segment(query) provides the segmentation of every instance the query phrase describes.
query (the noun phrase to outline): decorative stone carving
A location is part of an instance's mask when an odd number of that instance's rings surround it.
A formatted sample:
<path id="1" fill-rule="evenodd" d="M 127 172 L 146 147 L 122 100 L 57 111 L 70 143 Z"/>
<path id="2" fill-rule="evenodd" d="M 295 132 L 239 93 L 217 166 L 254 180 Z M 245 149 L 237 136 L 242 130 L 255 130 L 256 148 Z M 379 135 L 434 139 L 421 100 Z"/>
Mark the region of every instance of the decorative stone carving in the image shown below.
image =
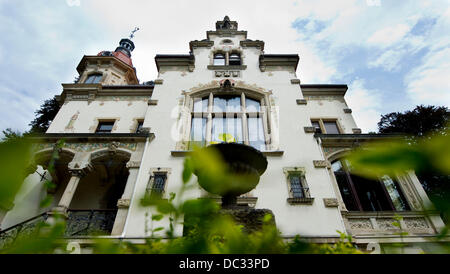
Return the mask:
<path id="1" fill-rule="evenodd" d="M 305 134 L 306 133 L 315 133 L 315 127 L 304 127 Z"/>
<path id="2" fill-rule="evenodd" d="M 335 198 L 325 198 L 323 199 L 325 207 L 338 207 L 339 205 L 338 200 Z"/>
<path id="3" fill-rule="evenodd" d="M 352 112 L 353 111 L 349 108 L 345 108 L 344 110 L 343 108 L 344 113 L 351 114 Z"/>
<path id="4" fill-rule="evenodd" d="M 139 161 L 130 161 L 128 162 L 127 162 L 126 166 L 128 169 L 133 168 L 139 168 L 141 164 L 141 162 Z"/>
<path id="5" fill-rule="evenodd" d="M 399 228 L 393 225 L 393 222 L 395 222 L 395 220 L 390 218 L 377 218 L 376 221 L 380 230 L 398 230 Z"/>
<path id="6" fill-rule="evenodd" d="M 84 152 L 89 152 L 104 148 L 108 148 L 110 144 L 111 143 L 65 143 L 63 148 L 67 148 L 75 151 Z M 131 151 L 135 151 L 137 147 L 137 143 L 130 143 L 116 142 L 119 148 L 123 148 Z M 43 143 L 41 144 L 37 144 L 36 147 L 36 151 L 40 151 L 54 146 L 54 143 Z M 146 132 L 142 130 L 146 129 L 144 127 L 141 131 L 142 132 Z M 148 132 L 145 133 L 149 133 L 149 130 Z"/>
<path id="7" fill-rule="evenodd" d="M 291 79 L 291 84 L 300 84 L 301 83 L 300 79 Z"/>
<path id="8" fill-rule="evenodd" d="M 313 163 L 315 168 L 327 168 L 328 166 L 328 164 L 326 160 L 314 160 Z"/>
<path id="9" fill-rule="evenodd" d="M 215 77 L 239 77 L 241 76 L 240 71 L 226 70 L 222 71 L 215 71 Z"/>
<path id="10" fill-rule="evenodd" d="M 373 228 L 372 223 L 371 225 L 370 219 L 365 219 L 359 218 L 361 219 L 349 219 L 349 224 L 351 229 L 358 230 L 372 230 Z"/>
<path id="11" fill-rule="evenodd" d="M 117 203 L 117 207 L 120 208 L 129 208 L 130 204 L 130 199 L 119 199 Z"/>
<path id="12" fill-rule="evenodd" d="M 307 105 L 307 100 L 305 99 L 297 99 L 296 101 L 297 105 Z"/>
<path id="13" fill-rule="evenodd" d="M 155 85 L 162 85 L 164 81 L 163 79 L 156 79 L 154 82 Z"/>
<path id="14" fill-rule="evenodd" d="M 406 227 L 406 229 L 417 230 L 422 230 L 429 229 L 429 226 L 426 221 L 425 218 L 405 218 L 404 221 L 404 223 Z"/>

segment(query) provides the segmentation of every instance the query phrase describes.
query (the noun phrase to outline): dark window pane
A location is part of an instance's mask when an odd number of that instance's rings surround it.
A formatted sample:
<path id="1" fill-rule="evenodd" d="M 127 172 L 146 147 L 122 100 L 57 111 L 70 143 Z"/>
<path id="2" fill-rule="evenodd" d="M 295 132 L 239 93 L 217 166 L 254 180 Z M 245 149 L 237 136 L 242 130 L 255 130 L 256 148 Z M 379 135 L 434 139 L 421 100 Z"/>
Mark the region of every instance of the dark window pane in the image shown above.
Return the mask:
<path id="1" fill-rule="evenodd" d="M 315 132 L 318 133 L 322 133 L 321 126 L 320 128 L 320 123 L 317 121 L 312 121 L 311 123 L 314 128 L 315 128 Z"/>
<path id="2" fill-rule="evenodd" d="M 114 122 L 100 122 L 96 131 L 96 133 L 110 133 L 112 131 L 114 124 Z"/>
<path id="3" fill-rule="evenodd" d="M 143 121 L 138 121 L 138 124 L 136 129 L 136 133 L 139 133 L 141 130 L 143 126 Z"/>
<path id="4" fill-rule="evenodd" d="M 291 174 L 289 177 L 290 181 L 291 193 L 293 198 L 301 198 L 305 197 L 303 189 L 301 182 L 301 175 L 297 174 Z"/>
<path id="5" fill-rule="evenodd" d="M 360 200 L 363 211 L 391 211 L 393 210 L 385 193 L 379 181 L 371 180 L 352 174 L 351 178 L 356 189 L 359 200 Z"/>
<path id="6" fill-rule="evenodd" d="M 165 186 L 166 181 L 167 177 L 166 173 L 157 173 L 155 174 L 154 175 L 154 179 L 153 184 L 151 190 L 151 194 L 153 198 L 161 198 L 164 192 Z"/>
<path id="7" fill-rule="evenodd" d="M 239 54 L 231 54 L 229 58 L 229 65 L 241 65 L 241 60 Z"/>
<path id="8" fill-rule="evenodd" d="M 352 189 L 346 172 L 341 162 L 337 161 L 332 164 L 332 169 L 334 173 L 340 192 L 345 205 L 348 211 L 358 211 L 359 209 L 358 205 L 357 203 Z"/>
<path id="9" fill-rule="evenodd" d="M 100 82 L 102 78 L 102 74 L 93 74 L 89 75 L 85 82 L 85 83 L 90 84 L 94 83 L 98 83 Z"/>
<path id="10" fill-rule="evenodd" d="M 325 130 L 327 134 L 339 134 L 339 132 L 336 122 L 324 122 L 324 124 Z"/>

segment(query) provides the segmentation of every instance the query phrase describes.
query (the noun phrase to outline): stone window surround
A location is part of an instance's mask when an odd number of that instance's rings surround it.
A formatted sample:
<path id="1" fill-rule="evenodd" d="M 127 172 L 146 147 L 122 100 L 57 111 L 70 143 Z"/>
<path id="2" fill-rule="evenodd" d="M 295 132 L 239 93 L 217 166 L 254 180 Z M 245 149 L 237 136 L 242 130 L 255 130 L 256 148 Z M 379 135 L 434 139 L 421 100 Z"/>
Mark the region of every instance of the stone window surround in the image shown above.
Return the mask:
<path id="1" fill-rule="evenodd" d="M 243 129 L 242 133 L 243 135 L 244 143 L 248 145 L 249 143 L 247 121 L 247 116 L 248 112 L 245 111 L 245 105 L 246 91 L 234 92 L 216 92 L 210 91 L 210 92 L 193 95 L 189 97 L 189 103 L 190 119 L 188 119 L 188 123 L 186 126 L 186 131 L 185 140 L 190 140 L 191 133 L 191 129 L 192 117 L 194 114 L 193 109 L 194 105 L 193 102 L 194 98 L 204 98 L 209 95 L 208 102 L 208 112 L 202 112 L 203 117 L 207 117 L 206 133 L 205 137 L 207 143 L 211 142 L 212 121 L 212 117 L 210 117 L 213 112 L 213 99 L 215 95 L 234 95 L 241 96 L 241 111 L 237 113 L 242 117 L 242 125 Z M 250 98 L 255 99 L 259 99 L 261 105 L 261 109 L 258 113 L 258 117 L 263 117 L 263 127 L 266 143 L 266 150 L 268 147 L 268 143 L 270 140 L 270 122 L 268 118 L 268 110 L 266 110 L 268 99 L 264 96 L 256 96 L 253 94 Z"/>
<path id="2" fill-rule="evenodd" d="M 163 193 L 161 198 L 164 199 L 168 199 L 169 197 L 168 193 L 167 192 L 167 188 L 169 180 L 169 177 L 171 173 L 171 168 L 163 168 L 159 167 L 157 168 L 150 168 L 149 173 L 150 175 L 148 183 L 146 188 L 146 192 L 147 192 L 153 188 L 155 174 L 165 174 L 166 176 Z"/>
<path id="3" fill-rule="evenodd" d="M 243 65 L 244 56 L 243 51 L 243 50 L 239 48 L 232 48 L 228 45 L 229 49 L 226 50 L 222 49 L 216 49 L 212 51 L 212 53 L 210 57 L 210 66 L 207 67 L 211 67 L 217 68 L 226 67 L 233 67 L 237 65 L 231 66 L 229 64 L 229 56 L 232 54 L 238 54 L 240 57 L 240 62 L 241 64 L 236 67 L 241 67 L 241 69 L 245 69 L 247 67 Z M 217 65 L 214 64 L 214 57 L 216 54 L 220 54 L 224 55 L 225 59 L 225 65 L 221 66 Z"/>
<path id="4" fill-rule="evenodd" d="M 145 118 L 144 117 L 140 117 L 138 118 L 133 118 L 133 122 L 131 127 L 130 128 L 130 133 L 136 133 L 139 122 L 144 122 Z"/>
<path id="5" fill-rule="evenodd" d="M 306 180 L 306 169 L 303 167 L 286 167 L 282 169 L 285 176 L 287 189 L 289 197 L 288 196 L 287 202 L 290 204 L 303 204 L 312 205 L 314 199 L 311 195 L 309 187 Z M 300 175 L 302 188 L 308 189 L 308 191 L 304 193 L 305 197 L 303 198 L 295 198 L 292 196 L 291 189 L 291 183 L 289 178 L 291 174 L 296 174 Z"/>
<path id="6" fill-rule="evenodd" d="M 325 117 L 315 118 L 317 117 L 313 117 L 309 120 L 312 122 L 319 122 L 320 127 L 322 132 L 322 134 L 327 134 L 326 131 L 324 124 L 324 122 L 335 122 L 337 126 L 340 135 L 344 133 L 344 131 L 340 123 L 338 118 Z"/>
<path id="7" fill-rule="evenodd" d="M 413 180 L 412 176 L 416 177 L 415 176 L 414 172 L 413 171 L 403 174 L 397 174 L 393 179 L 397 180 L 399 186 L 403 194 L 410 209 L 409 211 L 391 211 L 400 213 L 401 215 L 403 212 L 418 211 L 424 210 L 423 206 L 423 202 L 420 196 L 414 189 L 412 181 Z M 351 148 L 345 148 L 329 155 L 327 161 L 329 164 L 328 168 L 329 173 L 332 183 L 334 189 L 338 200 L 340 209 L 343 214 L 349 212 L 346 207 L 340 192 L 334 173 L 331 168 L 331 163 L 343 157 L 351 152 Z M 359 213 L 365 213 L 357 211 Z M 370 214 L 370 212 L 367 213 Z"/>

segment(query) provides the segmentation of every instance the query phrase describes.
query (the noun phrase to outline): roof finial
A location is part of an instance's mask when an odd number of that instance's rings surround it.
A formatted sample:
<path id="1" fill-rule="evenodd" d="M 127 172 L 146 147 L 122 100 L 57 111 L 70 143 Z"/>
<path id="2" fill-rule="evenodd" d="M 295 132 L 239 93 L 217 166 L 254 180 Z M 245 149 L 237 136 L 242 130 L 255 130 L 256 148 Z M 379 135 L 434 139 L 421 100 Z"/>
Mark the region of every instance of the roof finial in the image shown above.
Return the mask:
<path id="1" fill-rule="evenodd" d="M 141 29 L 137 27 L 135 27 L 135 29 L 131 32 L 130 37 L 130 39 L 133 39 L 135 35 L 134 34 Z"/>

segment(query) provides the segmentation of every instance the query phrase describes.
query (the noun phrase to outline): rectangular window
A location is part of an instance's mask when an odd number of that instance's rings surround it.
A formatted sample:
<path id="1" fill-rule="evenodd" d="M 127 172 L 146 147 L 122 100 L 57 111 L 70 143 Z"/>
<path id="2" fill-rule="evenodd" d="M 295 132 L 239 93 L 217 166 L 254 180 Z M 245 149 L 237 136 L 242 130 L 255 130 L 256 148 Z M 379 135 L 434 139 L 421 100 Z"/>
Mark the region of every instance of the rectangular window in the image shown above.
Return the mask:
<path id="1" fill-rule="evenodd" d="M 153 177 L 153 181 L 152 185 L 150 189 L 150 198 L 153 199 L 161 199 L 163 196 L 165 190 L 165 186 L 167 178 L 167 173 L 163 172 L 159 172 L 161 173 L 154 173 Z"/>
<path id="2" fill-rule="evenodd" d="M 299 174 L 291 174 L 289 177 L 291 189 L 290 190 L 291 194 L 293 198 L 305 198 L 304 189 L 301 183 L 301 178 Z"/>
<path id="3" fill-rule="evenodd" d="M 136 129 L 136 131 L 134 132 L 139 133 L 140 132 L 143 126 L 144 121 L 140 120 L 139 119 Z"/>
<path id="4" fill-rule="evenodd" d="M 325 121 L 323 122 L 325 129 L 326 133 L 329 134 L 339 134 L 339 130 L 337 125 L 335 121 Z"/>
<path id="5" fill-rule="evenodd" d="M 338 134 L 342 133 L 340 132 L 337 120 L 327 119 L 313 119 L 315 120 L 311 120 L 311 124 L 315 129 L 315 133 L 324 134 Z"/>
<path id="6" fill-rule="evenodd" d="M 315 199 L 311 197 L 309 189 L 306 181 L 304 168 L 298 168 L 284 168 L 283 170 L 286 176 L 287 181 L 288 185 L 289 197 L 286 201 L 290 204 L 307 204 L 311 205 Z"/>
<path id="7" fill-rule="evenodd" d="M 105 122 L 100 121 L 97 128 L 96 133 L 111 133 L 115 123 L 114 121 L 103 121 Z"/>

